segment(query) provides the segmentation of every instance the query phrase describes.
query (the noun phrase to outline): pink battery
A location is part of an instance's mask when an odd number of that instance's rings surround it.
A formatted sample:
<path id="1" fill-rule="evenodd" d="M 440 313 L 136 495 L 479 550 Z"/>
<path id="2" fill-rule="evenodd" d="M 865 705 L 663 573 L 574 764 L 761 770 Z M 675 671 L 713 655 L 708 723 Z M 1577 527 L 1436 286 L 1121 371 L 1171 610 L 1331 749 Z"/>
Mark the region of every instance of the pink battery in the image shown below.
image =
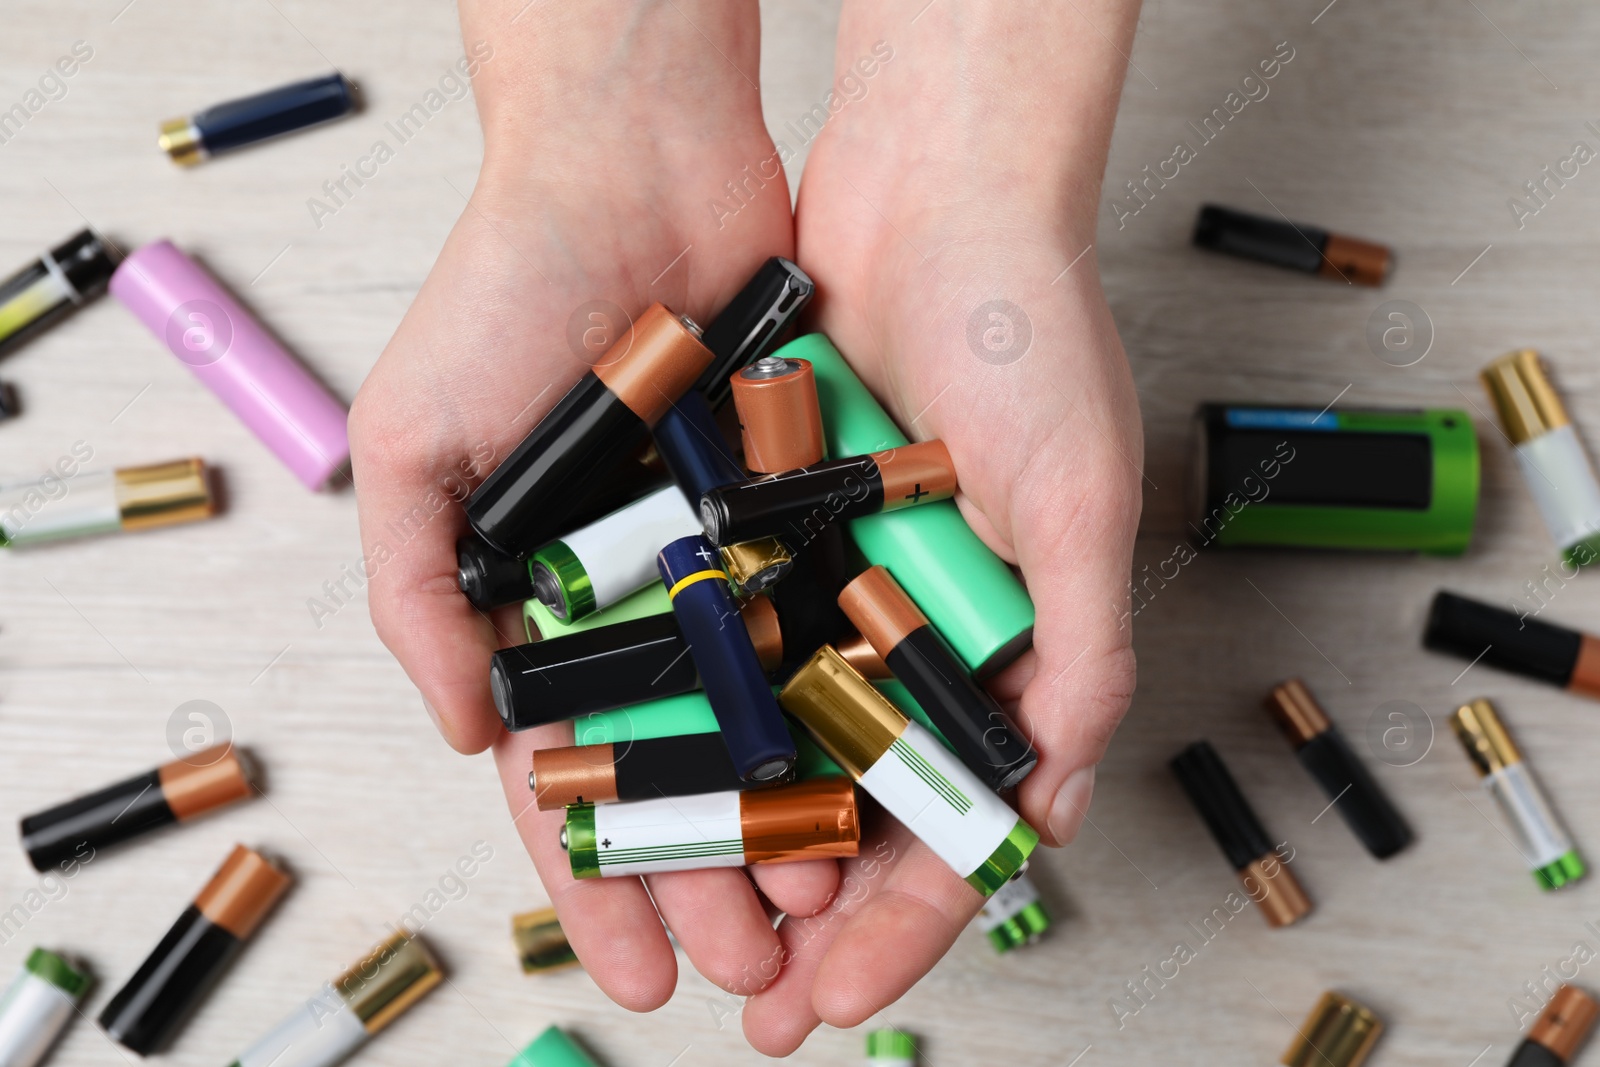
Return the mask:
<path id="1" fill-rule="evenodd" d="M 319 490 L 348 459 L 347 409 L 265 330 L 210 274 L 165 239 L 141 247 L 125 259 L 112 276 L 109 290 L 138 318 L 281 459 L 307 487 Z"/>

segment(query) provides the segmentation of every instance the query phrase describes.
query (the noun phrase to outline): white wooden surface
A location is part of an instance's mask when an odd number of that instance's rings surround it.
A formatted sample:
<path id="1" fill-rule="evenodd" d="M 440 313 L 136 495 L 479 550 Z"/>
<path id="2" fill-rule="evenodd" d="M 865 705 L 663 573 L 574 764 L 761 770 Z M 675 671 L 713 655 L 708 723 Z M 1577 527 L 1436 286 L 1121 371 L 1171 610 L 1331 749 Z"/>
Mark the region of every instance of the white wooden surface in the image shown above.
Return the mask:
<path id="1" fill-rule="evenodd" d="M 1501 1063 L 1518 1037 L 1507 1000 L 1597 937 L 1583 925 L 1600 914 L 1593 884 L 1549 896 L 1534 889 L 1443 723 L 1453 705 L 1478 693 L 1495 697 L 1584 847 L 1600 851 L 1597 708 L 1557 692 L 1421 653 L 1416 643 L 1425 601 L 1440 584 L 1503 601 L 1554 558 L 1499 435 L 1475 412 L 1484 447 L 1484 504 L 1473 551 L 1460 561 L 1264 553 L 1201 557 L 1158 593 L 1136 620 L 1142 682 L 1078 845 L 1034 864 L 1059 924 L 1046 945 L 1002 959 L 974 932 L 884 1019 L 919 1034 L 930 1064 L 1272 1063 L 1324 987 L 1351 992 L 1389 1020 L 1378 1064 Z M 53 893 L 0 948 L 6 974 L 35 942 L 84 951 L 99 974 L 91 1015 L 129 974 L 235 840 L 257 842 L 290 857 L 300 883 L 170 1053 L 176 1064 L 221 1064 L 418 904 L 442 903 L 425 927 L 452 979 L 366 1053 L 375 1064 L 501 1064 L 549 1021 L 569 1025 L 616 1067 L 753 1062 L 722 997 L 687 969 L 674 1002 L 647 1018 L 613 1007 L 580 972 L 525 979 L 508 946 L 508 915 L 544 899 L 510 826 L 487 757 L 457 758 L 436 737 L 413 690 L 373 635 L 362 596 L 317 626 L 306 604 L 359 559 L 351 494 L 310 496 L 129 316 L 108 299 L 1 363 L 28 412 L 0 429 L 4 471 L 40 470 L 80 439 L 118 465 L 200 452 L 226 470 L 229 512 L 217 522 L 0 558 L 0 811 L 6 820 L 166 759 L 168 721 L 187 700 L 213 701 L 269 766 L 269 797 L 102 858 Z M 1600 86 L 1592 61 L 1600 14 L 1580 3 L 1522 6 L 1499 0 L 1404 5 L 1149 0 L 1107 174 L 1107 202 L 1286 40 L 1296 58 L 1121 231 L 1107 206 L 1095 251 L 1141 387 L 1150 455 L 1138 564 L 1156 566 L 1182 537 L 1187 415 L 1199 398 L 1485 407 L 1473 377 L 1485 360 L 1518 345 L 1546 351 L 1581 429 L 1600 440 L 1600 375 L 1595 371 L 1600 174 L 1587 167 L 1518 231 L 1506 199 L 1580 140 L 1599 147 Z M 202 256 L 343 398 L 351 397 L 421 281 L 474 180 L 480 140 L 469 101 L 452 102 L 337 215 L 314 227 L 305 202 L 442 76 L 460 53 L 452 10 L 429 2 L 11 0 L 0 36 L 0 107 L 16 102 L 77 39 L 95 55 L 0 153 L 0 268 L 11 269 L 89 220 L 127 246 L 165 235 Z M 1379 704 L 1413 701 L 1439 731 L 1430 753 L 1413 767 L 1376 766 L 1421 838 L 1388 865 L 1372 862 L 1332 814 L 1258 707 L 1272 682 L 1303 675 L 1359 748 Z M 1298 928 L 1273 932 L 1245 913 L 1203 947 L 1191 930 L 1236 884 L 1164 767 L 1178 746 L 1203 734 L 1217 743 L 1278 837 L 1289 839 L 1318 912 Z M 158 119 L 336 64 L 363 83 L 368 109 L 356 119 L 180 174 L 152 146 Z M 1391 242 L 1400 266 L 1380 294 L 1204 256 L 1185 246 L 1195 207 L 1207 199 Z M 774 128 L 820 99 L 830 81 L 834 5 L 826 0 L 768 0 L 763 80 Z M 1363 339 L 1368 314 L 1384 299 L 1410 299 L 1427 311 L 1438 333 L 1427 358 L 1402 371 L 1377 360 Z M 1107 1002 L 1183 940 L 1198 954 L 1120 1030 Z M 0 911 L 42 897 L 19 849 L 0 847 Z M 794 1062 L 845 1064 L 861 1058 L 861 1034 L 820 1031 Z M 1600 629 L 1588 578 L 1557 591 L 1548 617 Z M 86 1021 L 73 1028 L 55 1063 L 121 1062 Z M 452 900 L 429 891 L 481 839 L 494 855 Z"/>

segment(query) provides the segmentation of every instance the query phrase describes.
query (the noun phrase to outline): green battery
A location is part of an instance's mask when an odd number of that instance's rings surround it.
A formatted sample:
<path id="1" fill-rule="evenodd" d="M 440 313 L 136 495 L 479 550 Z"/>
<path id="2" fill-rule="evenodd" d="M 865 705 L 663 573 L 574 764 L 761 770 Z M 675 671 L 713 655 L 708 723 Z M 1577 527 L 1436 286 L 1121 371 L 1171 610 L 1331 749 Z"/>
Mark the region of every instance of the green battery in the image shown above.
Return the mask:
<path id="1" fill-rule="evenodd" d="M 521 1051 L 507 1067 L 598 1067 L 597 1063 L 571 1039 L 553 1024 Z"/>
<path id="2" fill-rule="evenodd" d="M 869 562 L 885 566 L 974 673 L 985 677 L 1007 665 L 1031 645 L 1035 609 L 1023 586 L 1007 564 L 986 547 L 966 523 L 954 502 L 944 501 L 853 519 L 849 525 L 854 541 Z M 870 454 L 910 443 L 824 335 L 811 334 L 792 341 L 774 354 L 780 358 L 809 360 L 814 373 L 829 455 L 835 458 Z"/>
<path id="3" fill-rule="evenodd" d="M 995 950 L 1002 954 L 1035 942 L 1051 927 L 1052 919 L 1040 900 L 1036 887 L 1023 871 L 1017 874 L 986 901 L 974 922 L 987 936 Z"/>
<path id="4" fill-rule="evenodd" d="M 1198 545 L 1295 547 L 1414 551 L 1441 556 L 1458 556 L 1468 548 L 1479 495 L 1480 466 L 1478 441 L 1468 414 L 1454 409 L 1345 410 L 1203 403 L 1196 412 L 1191 534 Z"/>
<path id="5" fill-rule="evenodd" d="M 567 635 L 648 616 L 669 613 L 672 609 L 665 587 L 658 581 L 607 608 L 573 621 L 559 619 L 538 600 L 530 599 L 524 603 L 525 624 L 528 640 L 533 641 Z"/>
<path id="6" fill-rule="evenodd" d="M 913 1039 L 903 1031 L 888 1028 L 868 1032 L 866 1041 L 867 1067 L 915 1067 L 917 1052 Z"/>

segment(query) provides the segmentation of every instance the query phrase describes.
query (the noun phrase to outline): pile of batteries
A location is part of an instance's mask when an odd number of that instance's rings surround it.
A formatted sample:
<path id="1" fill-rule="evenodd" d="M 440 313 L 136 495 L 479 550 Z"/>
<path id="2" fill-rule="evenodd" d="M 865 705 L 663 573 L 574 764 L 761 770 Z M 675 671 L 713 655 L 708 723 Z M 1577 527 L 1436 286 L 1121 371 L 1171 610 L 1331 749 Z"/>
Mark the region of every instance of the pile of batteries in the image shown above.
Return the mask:
<path id="1" fill-rule="evenodd" d="M 496 652 L 490 679 L 495 704 L 510 731 L 574 719 L 577 745 L 536 751 L 528 779 L 540 809 L 567 809 L 563 840 L 575 878 L 854 856 L 861 836 L 854 785 L 866 790 L 987 898 L 1021 872 L 1039 837 L 997 794 L 1021 782 L 1037 762 L 1030 743 L 976 680 L 1013 660 L 1030 642 L 1033 607 L 1010 569 L 982 545 L 955 508 L 956 473 L 941 441 L 909 444 L 824 337 L 810 334 L 766 355 L 806 304 L 814 287 L 793 262 L 770 259 L 706 331 L 657 304 L 641 315 L 467 501 L 474 535 L 458 544 L 462 590 L 482 610 L 531 596 L 543 640 Z M 730 399 L 737 416 L 743 464 L 717 424 L 717 407 Z M 675 484 L 651 485 L 645 451 L 653 451 Z M 1025 892 L 1013 915 L 1037 915 L 1037 900 Z M 615 508 L 618 483 L 644 495 Z"/>

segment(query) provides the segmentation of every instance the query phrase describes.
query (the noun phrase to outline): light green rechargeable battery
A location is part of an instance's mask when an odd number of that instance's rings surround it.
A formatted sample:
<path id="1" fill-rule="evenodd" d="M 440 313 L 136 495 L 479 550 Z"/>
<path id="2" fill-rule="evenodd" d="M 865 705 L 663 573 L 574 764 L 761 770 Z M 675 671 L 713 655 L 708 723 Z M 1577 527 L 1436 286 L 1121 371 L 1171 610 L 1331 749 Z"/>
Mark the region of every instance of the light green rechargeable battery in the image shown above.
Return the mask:
<path id="1" fill-rule="evenodd" d="M 1460 555 L 1469 546 L 1479 494 L 1479 447 L 1469 415 L 1458 410 L 1340 410 L 1231 404 L 1202 404 L 1194 417 L 1196 438 L 1190 533 L 1197 545 L 1264 546 L 1413 551 L 1442 556 Z"/>
<path id="2" fill-rule="evenodd" d="M 521 1051 L 507 1067 L 599 1067 L 599 1065 L 557 1027 L 551 1026 Z"/>
<path id="3" fill-rule="evenodd" d="M 868 562 L 886 567 L 976 676 L 988 676 L 1008 664 L 1031 645 L 1035 609 L 1021 583 L 1005 562 L 988 549 L 966 523 L 954 502 L 942 501 L 851 520 L 850 533 Z M 827 448 L 832 459 L 866 455 L 907 444 L 907 439 L 823 334 L 812 334 L 794 340 L 774 354 L 780 358 L 809 360 L 814 373 Z"/>
<path id="4" fill-rule="evenodd" d="M 672 610 L 665 586 L 657 581 L 606 609 L 581 617 L 574 621 L 559 619 L 538 600 L 530 599 L 524 603 L 524 621 L 529 641 L 553 638 L 628 621 L 638 618 L 668 613 Z"/>

